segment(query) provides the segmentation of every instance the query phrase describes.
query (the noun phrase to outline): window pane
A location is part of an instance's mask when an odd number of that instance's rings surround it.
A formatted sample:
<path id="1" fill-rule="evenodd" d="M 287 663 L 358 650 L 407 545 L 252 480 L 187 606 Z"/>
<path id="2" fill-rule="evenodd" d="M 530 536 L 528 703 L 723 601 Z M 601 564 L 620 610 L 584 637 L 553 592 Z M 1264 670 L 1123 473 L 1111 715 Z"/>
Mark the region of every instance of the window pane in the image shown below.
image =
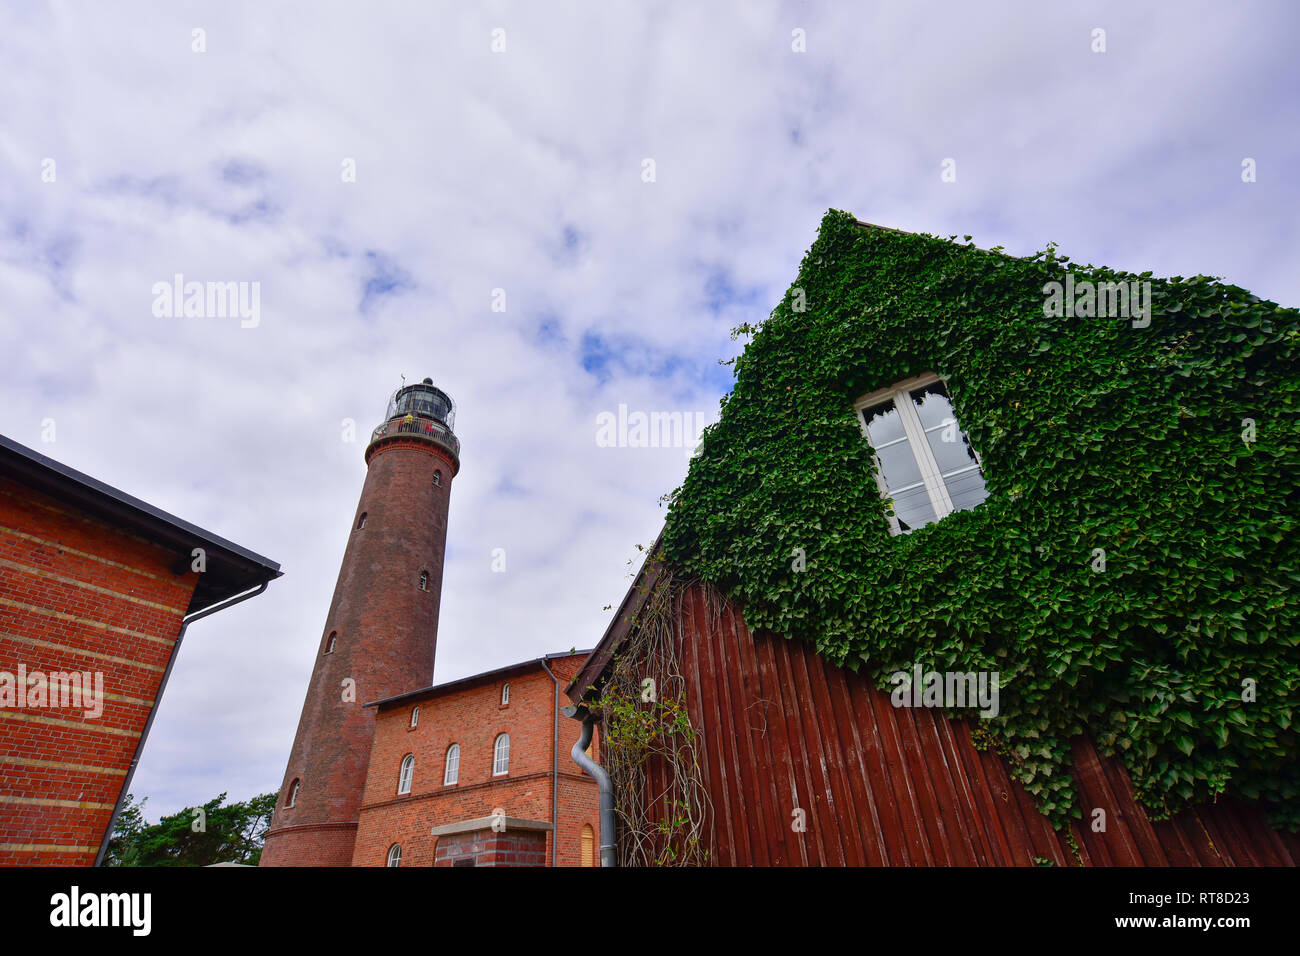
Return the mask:
<path id="1" fill-rule="evenodd" d="M 890 401 L 863 411 L 871 444 L 878 449 L 882 446 L 905 436 L 902 422 L 893 402 Z"/>
<path id="2" fill-rule="evenodd" d="M 902 531 L 906 532 L 934 521 L 936 517 L 929 495 L 924 486 L 921 471 L 905 432 L 901 417 L 894 404 L 890 401 L 863 411 L 869 439 L 876 452 L 881 476 L 889 494 L 894 499 L 894 510 Z"/>
<path id="3" fill-rule="evenodd" d="M 976 457 L 967 437 L 957 422 L 945 386 L 940 382 L 911 391 L 911 396 L 915 404 L 930 447 L 955 510 L 968 510 L 986 499 L 987 493 Z"/>
<path id="4" fill-rule="evenodd" d="M 900 492 L 922 482 L 922 476 L 909 442 L 905 440 L 897 444 L 878 450 L 877 455 L 881 470 L 887 488 L 895 497 Z"/>
<path id="5" fill-rule="evenodd" d="M 960 430 L 955 421 L 950 419 L 950 423 L 927 433 L 928 442 L 936 460 L 940 475 L 946 478 L 953 473 L 977 465 L 977 460 L 964 433 Z"/>
<path id="6" fill-rule="evenodd" d="M 893 495 L 894 510 L 900 525 L 900 529 L 905 532 L 918 528 L 935 520 L 935 513 L 928 493 L 924 485 L 918 485 L 912 488 Z"/>
<path id="7" fill-rule="evenodd" d="M 987 498 L 987 492 L 984 480 L 978 468 L 974 468 L 969 471 L 945 479 L 948 491 L 955 510 L 967 510 L 976 506 Z"/>
<path id="8" fill-rule="evenodd" d="M 952 407 L 945 386 L 942 382 L 938 382 L 913 390 L 910 395 L 916 405 L 923 429 L 928 430 L 933 427 L 943 424 L 947 419 L 953 417 Z"/>

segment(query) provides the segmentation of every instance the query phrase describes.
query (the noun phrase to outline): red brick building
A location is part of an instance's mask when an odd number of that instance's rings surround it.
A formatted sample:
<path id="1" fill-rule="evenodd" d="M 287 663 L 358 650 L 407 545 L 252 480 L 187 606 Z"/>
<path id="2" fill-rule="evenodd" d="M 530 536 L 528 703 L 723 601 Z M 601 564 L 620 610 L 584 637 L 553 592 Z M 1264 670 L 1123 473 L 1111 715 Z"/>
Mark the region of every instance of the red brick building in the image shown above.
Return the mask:
<path id="1" fill-rule="evenodd" d="M 260 593 L 280 572 L 277 564 L 0 436 L 0 865 L 92 865 L 102 856 L 187 627 L 190 622 Z"/>
<path id="2" fill-rule="evenodd" d="M 577 740 L 577 729 L 560 734 L 559 688 L 576 674 L 585 655 L 556 655 L 440 686 L 432 686 L 450 490 L 460 467 L 460 443 L 453 431 L 455 410 L 451 398 L 427 380 L 398 389 L 365 451 L 367 473 L 321 638 L 315 665 L 260 864 L 271 866 L 385 865 L 392 850 L 394 863 L 430 865 L 436 848 L 449 865 L 579 863 L 588 804 L 595 806 L 594 784 L 582 778 L 563 749 Z M 448 784 L 447 751 L 454 743 L 461 749 L 456 779 Z M 494 749 L 508 737 L 506 770 L 494 773 Z M 498 699 L 504 683 L 512 685 L 508 702 Z M 422 708 L 419 722 L 410 724 L 414 707 Z"/>
<path id="3" fill-rule="evenodd" d="M 578 725 L 560 715 L 560 693 L 586 662 L 588 651 L 553 655 L 375 702 L 376 722 L 352 865 L 408 865 L 427 866 L 594 865 L 599 823 L 597 785 L 574 764 L 569 754 L 580 733 Z"/>

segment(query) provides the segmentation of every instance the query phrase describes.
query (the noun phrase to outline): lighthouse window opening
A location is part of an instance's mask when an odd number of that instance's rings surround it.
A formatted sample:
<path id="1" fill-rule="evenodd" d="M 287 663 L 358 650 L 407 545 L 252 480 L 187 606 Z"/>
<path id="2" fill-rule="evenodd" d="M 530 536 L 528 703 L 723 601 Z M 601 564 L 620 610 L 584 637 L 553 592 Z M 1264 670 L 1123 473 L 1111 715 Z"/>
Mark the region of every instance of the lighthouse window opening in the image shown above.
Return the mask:
<path id="1" fill-rule="evenodd" d="M 501 734 L 496 739 L 494 746 L 493 776 L 502 776 L 508 773 L 510 750 L 510 740 L 508 734 Z"/>
<path id="2" fill-rule="evenodd" d="M 417 727 L 419 719 L 419 707 L 417 706 L 412 709 L 410 720 L 410 728 L 414 729 Z"/>
<path id="3" fill-rule="evenodd" d="M 423 591 L 428 591 L 429 575 L 427 571 L 421 571 L 419 578 L 419 589 Z"/>
<path id="4" fill-rule="evenodd" d="M 460 748 L 458 744 L 452 744 L 447 751 L 445 764 L 444 783 L 445 786 L 458 784 L 458 773 L 460 757 Z"/>
<path id="5" fill-rule="evenodd" d="M 433 486 L 440 486 L 442 482 L 442 473 L 440 469 L 436 469 L 433 475 Z"/>
<path id="6" fill-rule="evenodd" d="M 502 685 L 501 698 L 501 706 L 508 706 L 510 699 L 510 686 L 508 682 Z"/>
<path id="7" fill-rule="evenodd" d="M 388 850 L 386 866 L 391 867 L 400 867 L 402 852 L 400 844 L 395 844 Z"/>
<path id="8" fill-rule="evenodd" d="M 324 653 L 329 654 L 333 652 L 335 648 L 337 636 L 337 631 L 331 631 L 328 636 Z"/>
<path id="9" fill-rule="evenodd" d="M 286 809 L 294 807 L 296 803 L 296 798 L 298 794 L 300 785 L 300 780 L 296 777 L 292 782 L 289 789 L 287 801 L 285 805 Z"/>
<path id="10" fill-rule="evenodd" d="M 408 754 L 402 760 L 399 778 L 398 794 L 407 794 L 411 792 L 413 779 L 414 763 L 415 762 L 413 754 Z"/>
<path id="11" fill-rule="evenodd" d="M 366 524 L 367 518 L 367 512 L 362 512 L 358 520 L 357 526 L 356 526 L 358 530 L 364 529 Z"/>

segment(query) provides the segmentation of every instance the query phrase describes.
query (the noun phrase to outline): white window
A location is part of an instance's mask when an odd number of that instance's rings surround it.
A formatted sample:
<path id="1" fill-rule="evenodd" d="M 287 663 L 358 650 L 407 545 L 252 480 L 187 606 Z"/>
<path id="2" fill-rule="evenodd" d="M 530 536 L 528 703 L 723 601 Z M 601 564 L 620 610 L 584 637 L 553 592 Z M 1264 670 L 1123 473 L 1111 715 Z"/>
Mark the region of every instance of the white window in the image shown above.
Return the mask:
<path id="1" fill-rule="evenodd" d="M 291 784 L 286 804 L 286 808 L 291 808 L 295 806 L 297 796 L 299 791 L 300 783 L 300 779 L 295 779 Z"/>
<path id="2" fill-rule="evenodd" d="M 335 648 L 337 636 L 337 631 L 331 631 L 328 637 L 325 652 L 327 654 L 332 653 Z"/>
<path id="3" fill-rule="evenodd" d="M 493 776 L 506 775 L 508 771 L 510 752 L 510 742 L 508 734 L 502 734 L 497 737 L 494 745 Z"/>
<path id="4" fill-rule="evenodd" d="M 417 706 L 412 709 L 410 721 L 410 727 L 414 728 L 418 725 L 419 715 L 419 707 Z"/>
<path id="5" fill-rule="evenodd" d="M 410 793 L 412 787 L 414 764 L 414 755 L 408 754 L 403 759 L 400 772 L 398 794 Z"/>
<path id="6" fill-rule="evenodd" d="M 875 452 L 877 481 L 883 496 L 893 504 L 891 526 L 894 534 L 907 533 L 956 511 L 971 509 L 988 497 L 978 456 L 956 420 L 945 385 L 936 375 L 928 374 L 904 381 L 855 401 L 862 429 Z"/>
<path id="7" fill-rule="evenodd" d="M 510 694 L 510 687 L 509 683 L 505 683 L 502 688 L 501 697 L 501 705 L 505 706 L 509 704 Z"/>
<path id="8" fill-rule="evenodd" d="M 401 862 L 401 848 L 400 844 L 394 844 L 388 852 L 386 865 L 389 867 L 399 867 Z"/>
<path id="9" fill-rule="evenodd" d="M 444 785 L 455 785 L 458 781 L 458 773 L 460 754 L 460 749 L 458 744 L 452 744 L 447 751 L 444 778 Z"/>
<path id="10" fill-rule="evenodd" d="M 357 525 L 358 530 L 365 528 L 367 517 L 367 513 L 363 512 L 360 516 Z"/>
<path id="11" fill-rule="evenodd" d="M 419 578 L 418 588 L 423 591 L 428 591 L 429 575 L 427 571 L 421 571 Z"/>
<path id="12" fill-rule="evenodd" d="M 441 469 L 436 469 L 433 476 L 433 483 L 436 487 L 441 484 L 442 474 Z"/>

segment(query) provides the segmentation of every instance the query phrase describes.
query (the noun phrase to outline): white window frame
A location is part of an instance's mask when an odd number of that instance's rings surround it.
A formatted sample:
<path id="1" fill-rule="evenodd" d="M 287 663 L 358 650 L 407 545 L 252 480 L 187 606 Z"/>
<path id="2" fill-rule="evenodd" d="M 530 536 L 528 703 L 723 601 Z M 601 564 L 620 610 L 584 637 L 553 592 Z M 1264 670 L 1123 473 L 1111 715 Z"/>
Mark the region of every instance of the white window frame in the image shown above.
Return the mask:
<path id="1" fill-rule="evenodd" d="M 503 733 L 498 735 L 494 742 L 493 755 L 493 777 L 508 775 L 510 755 L 510 739 L 508 733 Z"/>
<path id="2" fill-rule="evenodd" d="M 501 706 L 508 706 L 510 699 L 510 684 L 507 682 L 502 685 L 501 702 L 500 700 Z"/>
<path id="3" fill-rule="evenodd" d="M 407 794 L 411 792 L 413 782 L 414 762 L 414 754 L 407 754 L 402 761 L 399 776 L 398 794 Z"/>
<path id="4" fill-rule="evenodd" d="M 296 804 L 296 798 L 300 789 L 300 778 L 295 778 L 291 783 L 288 799 L 286 805 L 286 809 L 293 808 Z"/>
<path id="5" fill-rule="evenodd" d="M 948 384 L 935 373 L 925 373 L 862 396 L 853 403 L 863 437 L 870 443 L 865 411 L 872 407 L 892 400 L 897 411 L 908 443 L 917 462 L 937 522 L 955 511 L 944 479 L 941 475 L 910 393 L 919 388 L 937 383 Z M 875 478 L 883 499 L 892 502 L 899 493 L 915 488 L 915 484 L 891 491 L 887 485 L 878 456 L 872 454 L 875 461 Z M 927 431 L 945 428 L 950 420 L 969 443 L 969 438 L 958 420 L 954 417 Z M 896 536 L 903 533 L 896 514 L 889 514 L 891 533 Z M 974 445 L 969 444 L 976 460 L 975 467 L 983 477 L 982 459 Z"/>
<path id="6" fill-rule="evenodd" d="M 444 787 L 458 784 L 458 774 L 460 758 L 460 747 L 458 743 L 454 743 L 448 747 L 445 759 L 444 780 Z"/>
<path id="7" fill-rule="evenodd" d="M 386 867 L 400 867 L 401 861 L 402 851 L 400 843 L 395 843 L 390 848 L 387 855 Z"/>
<path id="8" fill-rule="evenodd" d="M 419 716 L 419 705 L 412 707 L 410 722 L 410 728 L 415 728 L 418 726 Z"/>

